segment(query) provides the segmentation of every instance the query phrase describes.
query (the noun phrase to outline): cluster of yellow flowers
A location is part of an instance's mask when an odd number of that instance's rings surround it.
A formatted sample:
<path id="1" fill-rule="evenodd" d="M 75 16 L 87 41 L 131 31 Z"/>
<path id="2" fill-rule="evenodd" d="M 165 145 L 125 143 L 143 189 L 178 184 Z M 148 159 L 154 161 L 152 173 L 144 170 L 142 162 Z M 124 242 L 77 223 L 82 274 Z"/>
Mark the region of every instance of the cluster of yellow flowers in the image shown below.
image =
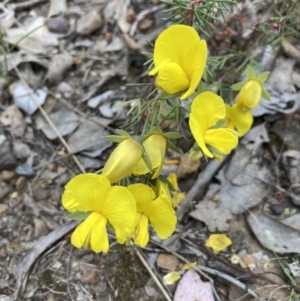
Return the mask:
<path id="1" fill-rule="evenodd" d="M 268 93 L 265 89 L 262 84 L 266 81 L 269 75 L 269 72 L 265 72 L 256 77 L 255 70 L 249 65 L 246 70 L 248 77 L 247 81 L 238 83 L 232 86 L 232 89 L 236 90 L 240 90 L 236 98 L 236 103 L 232 106 L 226 105 L 226 117 L 228 121 L 228 127 L 237 130 L 241 136 L 245 135 L 250 129 L 253 122 L 253 117 L 250 111 L 255 108 L 259 103 L 259 102 L 262 97 L 268 100 L 271 98 Z"/>
<path id="2" fill-rule="evenodd" d="M 117 241 L 121 244 L 132 242 L 142 247 L 146 246 L 149 240 L 149 222 L 160 238 L 165 239 L 172 235 L 175 229 L 177 220 L 174 208 L 178 205 L 183 196 L 178 189 L 176 178 L 172 175 L 167 181 L 161 174 L 167 147 L 175 147 L 169 139 L 177 139 L 181 135 L 175 132 L 163 133 L 156 122 L 148 133 L 144 133 L 140 136 L 130 136 L 126 131 L 119 131 L 120 136 L 110 136 L 109 139 L 118 143 L 105 164 L 101 174 L 84 174 L 76 176 L 66 185 L 62 200 L 63 205 L 71 214 L 70 218 L 77 218 L 84 221 L 74 230 L 71 241 L 74 246 L 79 248 L 83 247 L 91 249 L 96 252 L 108 252 L 109 244 L 107 229 L 108 224 L 115 233 Z M 148 73 L 155 77 L 156 86 L 167 94 L 176 94 L 183 100 L 189 97 L 193 98 L 189 119 L 190 129 L 197 143 L 197 147 L 206 158 L 219 157 L 228 154 L 237 146 L 239 137 L 246 129 L 240 124 L 249 123 L 250 118 L 249 111 L 259 102 L 261 85 L 259 80 L 252 79 L 243 86 L 237 98 L 237 103 L 231 108 L 225 105 L 221 97 L 209 91 L 194 95 L 205 69 L 207 57 L 207 46 L 205 41 L 200 39 L 198 34 L 193 27 L 182 25 L 173 25 L 160 34 L 156 41 L 154 49 L 154 68 Z M 170 185 L 174 188 L 175 192 L 170 192 Z"/>

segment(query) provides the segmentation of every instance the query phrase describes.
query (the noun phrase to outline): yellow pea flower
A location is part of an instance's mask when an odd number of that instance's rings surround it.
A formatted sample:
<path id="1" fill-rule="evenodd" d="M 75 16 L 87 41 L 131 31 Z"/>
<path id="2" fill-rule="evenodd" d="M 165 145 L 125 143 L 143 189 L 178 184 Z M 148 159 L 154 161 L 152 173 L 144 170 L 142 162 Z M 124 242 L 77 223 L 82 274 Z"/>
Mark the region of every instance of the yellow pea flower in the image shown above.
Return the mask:
<path id="1" fill-rule="evenodd" d="M 207 57 L 207 46 L 205 41 L 200 39 L 199 35 L 193 27 L 182 25 L 172 25 L 161 33 L 158 37 L 155 43 L 153 56 L 155 68 L 149 72 L 149 75 L 156 75 L 156 84 L 160 89 L 165 91 L 170 94 L 174 94 L 178 92 L 185 91 L 179 99 L 183 100 L 190 96 L 196 89 L 201 79 L 205 68 Z"/>
<path id="2" fill-rule="evenodd" d="M 211 234 L 205 244 L 207 246 L 213 249 L 213 251 L 217 252 L 221 252 L 222 251 L 232 244 L 232 242 L 229 237 L 225 234 Z"/>
<path id="3" fill-rule="evenodd" d="M 189 121 L 189 125 L 192 133 L 201 150 L 206 156 L 211 158 L 215 155 L 225 155 L 230 153 L 232 149 L 236 147 L 238 143 L 238 134 L 234 130 L 227 128 L 212 128 L 215 126 L 226 117 L 226 112 L 225 105 L 222 98 L 211 92 L 207 91 L 198 95 L 193 101 L 191 107 L 191 111 Z"/>
<path id="4" fill-rule="evenodd" d="M 117 237 L 127 236 L 131 233 L 134 226 L 136 215 L 136 202 L 132 194 L 125 187 L 117 186 L 112 186 L 107 178 L 103 175 L 89 174 L 83 174 L 74 177 L 66 184 L 62 199 L 62 204 L 66 210 L 72 213 L 77 211 L 84 212 L 91 212 L 88 216 L 74 231 L 71 238 L 71 242 L 75 247 L 79 248 L 83 247 L 92 250 L 97 253 L 102 252 L 106 253 L 109 249 L 109 242 L 106 227 L 108 222 L 114 229 Z"/>
<path id="5" fill-rule="evenodd" d="M 245 71 L 248 78 L 246 81 L 240 82 L 235 84 L 231 86 L 232 90 L 239 91 L 236 100 L 237 105 L 241 108 L 243 112 L 248 111 L 252 109 L 257 106 L 261 98 L 265 99 L 270 100 L 270 96 L 264 87 L 263 84 L 267 79 L 270 73 L 271 72 L 264 72 L 257 76 L 255 71 L 251 65 L 248 65 Z"/>
<path id="6" fill-rule="evenodd" d="M 148 224 L 150 223 L 155 230 L 157 234 L 161 239 L 165 239 L 172 235 L 175 229 L 177 220 L 174 209 L 172 207 L 170 202 L 164 198 L 160 197 L 156 197 L 155 192 L 147 185 L 138 183 L 127 186 L 128 190 L 132 193 L 136 201 L 137 210 L 135 222 L 135 227 L 132 235 L 130 236 L 134 239 L 134 243 L 141 247 L 145 247 L 149 240 Z M 127 239 L 123 236 L 119 241 L 124 243 Z"/>
<path id="7" fill-rule="evenodd" d="M 142 158 L 142 149 L 140 145 L 132 139 L 128 138 L 120 143 L 114 150 L 111 154 L 104 167 L 102 171 L 102 175 L 106 176 L 106 177 L 111 183 L 115 183 L 126 177 L 131 175 L 135 167 Z"/>
<path id="8" fill-rule="evenodd" d="M 238 104 L 234 104 L 232 107 L 228 105 L 226 105 L 226 111 L 227 127 L 231 129 L 237 129 L 237 130 L 241 136 L 245 135 L 250 129 L 252 125 L 253 121 L 253 117 L 251 113 L 251 111 L 243 111 L 243 110 Z"/>
<path id="9" fill-rule="evenodd" d="M 249 79 L 251 80 L 247 81 L 240 91 L 237 96 L 237 100 L 236 101 L 239 106 L 243 106 L 248 110 L 252 109 L 257 106 L 261 98 L 262 94 L 262 85 L 258 80 L 254 79 Z"/>
<path id="10" fill-rule="evenodd" d="M 161 173 L 165 156 L 166 150 L 166 144 L 167 142 L 165 137 L 161 134 L 152 134 L 144 141 L 143 145 L 149 157 L 151 163 L 153 175 L 152 174 L 152 179 L 154 179 L 158 177 Z M 146 174 L 150 172 L 143 159 L 140 159 L 140 160 L 133 170 L 133 174 L 138 175 L 142 175 Z"/>

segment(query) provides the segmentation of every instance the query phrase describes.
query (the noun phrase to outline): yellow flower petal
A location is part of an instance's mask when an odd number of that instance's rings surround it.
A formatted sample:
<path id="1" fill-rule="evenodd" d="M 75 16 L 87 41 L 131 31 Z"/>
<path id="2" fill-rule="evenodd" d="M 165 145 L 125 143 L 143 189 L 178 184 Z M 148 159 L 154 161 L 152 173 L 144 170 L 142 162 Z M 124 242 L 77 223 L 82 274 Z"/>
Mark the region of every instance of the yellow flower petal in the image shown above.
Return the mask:
<path id="1" fill-rule="evenodd" d="M 139 183 L 135 184 L 132 184 L 127 187 L 128 189 L 132 194 L 135 200 L 136 204 L 137 212 L 142 213 L 147 209 L 148 204 L 154 200 L 156 196 L 154 191 L 153 190 L 153 189 L 146 185 L 144 184 Z"/>
<path id="2" fill-rule="evenodd" d="M 197 122 L 199 128 L 202 133 L 208 129 L 216 124 L 219 120 L 224 119 L 226 115 L 226 111 L 224 102 L 222 98 L 215 94 L 209 91 L 199 94 L 193 101 L 191 107 L 191 114 Z"/>
<path id="3" fill-rule="evenodd" d="M 251 79 L 243 86 L 237 97 L 237 104 L 240 105 L 244 105 L 247 109 L 252 109 L 257 106 L 261 98 L 262 88 L 261 84 L 258 80 L 254 79 Z"/>
<path id="4" fill-rule="evenodd" d="M 202 152 L 208 157 L 213 157 L 213 155 L 208 149 L 205 144 L 204 138 L 205 130 L 206 129 L 202 129 L 201 125 L 199 125 L 199 119 L 197 119 L 191 112 L 189 119 L 189 126 L 194 137 Z"/>
<path id="5" fill-rule="evenodd" d="M 86 220 L 81 223 L 74 231 L 71 238 L 71 242 L 75 247 L 79 248 L 84 247 L 88 249 L 92 249 L 96 253 L 102 252 L 106 253 L 109 249 L 109 243 L 106 229 L 106 225 L 107 221 L 105 217 L 99 213 L 93 212 L 88 216 Z"/>
<path id="6" fill-rule="evenodd" d="M 158 197 L 161 197 L 167 199 L 171 204 L 171 201 L 172 203 L 171 198 L 172 200 L 169 188 L 167 184 L 163 181 L 159 179 L 158 178 L 155 189 L 157 198 Z"/>
<path id="7" fill-rule="evenodd" d="M 177 176 L 176 173 L 170 173 L 168 177 L 167 178 L 168 180 L 172 185 L 175 191 L 178 191 L 179 189 L 177 180 Z"/>
<path id="8" fill-rule="evenodd" d="M 213 147 L 218 150 L 221 154 L 226 155 L 228 154 L 237 146 L 238 142 L 238 138 L 236 132 L 230 129 L 224 128 L 219 128 L 221 129 L 216 129 L 208 130 L 205 132 L 204 139 L 207 145 L 209 145 Z"/>
<path id="9" fill-rule="evenodd" d="M 173 208 L 169 201 L 163 198 L 159 197 L 158 198 L 148 204 L 148 205 L 145 209 L 144 213 L 149 219 L 152 226 L 155 230 L 157 234 L 161 239 L 165 239 L 171 236 L 175 230 L 177 219 Z"/>
<path id="10" fill-rule="evenodd" d="M 133 170 L 141 158 L 142 156 L 142 149 L 134 140 L 129 138 L 120 143 L 114 150 L 110 156 L 103 169 L 102 175 L 106 176 L 111 183 L 115 183 L 126 177 L 131 175 Z"/>
<path id="11" fill-rule="evenodd" d="M 182 267 L 183 270 L 188 270 L 196 266 L 197 266 L 198 262 L 196 260 L 195 262 L 191 262 L 185 263 Z"/>
<path id="12" fill-rule="evenodd" d="M 161 173 L 165 156 L 166 148 L 166 139 L 163 135 L 159 134 L 153 134 L 147 138 L 144 142 L 143 145 L 150 159 L 151 164 L 152 166 L 152 170 L 155 171 L 151 178 L 154 179 L 158 177 Z M 135 167 L 133 171 L 133 174 L 138 175 L 143 175 L 149 173 L 149 170 L 145 163 L 143 159 L 141 159 Z"/>
<path id="13" fill-rule="evenodd" d="M 250 129 L 252 125 L 253 121 L 253 117 L 251 113 L 251 111 L 247 111 L 243 112 L 241 108 L 238 104 L 236 104 L 231 107 L 228 106 L 228 109 L 226 106 L 226 117 L 228 120 L 230 125 L 233 125 L 237 130 L 241 136 L 245 135 Z"/>
<path id="14" fill-rule="evenodd" d="M 125 237 L 129 236 L 132 231 L 134 227 L 136 215 L 136 202 L 134 197 L 130 191 L 127 188 L 118 186 L 112 186 L 103 204 L 101 211 L 103 215 L 107 218 L 109 222 L 113 227 L 116 233 L 116 237 Z"/>
<path id="15" fill-rule="evenodd" d="M 185 192 L 180 192 L 178 185 L 177 179 L 177 175 L 174 173 L 170 173 L 167 179 L 169 180 L 173 187 L 174 187 L 175 191 L 171 191 L 172 199 L 172 206 L 173 208 L 177 208 L 178 206 L 184 198 L 185 196 Z"/>
<path id="16" fill-rule="evenodd" d="M 207 46 L 206 42 L 203 40 L 196 45 L 195 44 L 195 49 L 190 58 L 188 53 L 187 55 L 189 59 L 187 66 L 187 71 L 186 71 L 188 75 L 191 80 L 189 89 L 186 91 L 180 99 L 183 100 L 190 96 L 196 89 L 200 81 L 202 76 L 205 69 L 207 53 Z"/>
<path id="17" fill-rule="evenodd" d="M 226 110 L 226 118 L 227 120 L 226 127 L 233 130 L 235 129 L 234 118 L 232 112 L 232 107 L 227 104 L 225 104 Z"/>
<path id="18" fill-rule="evenodd" d="M 173 284 L 181 278 L 181 276 L 179 272 L 173 271 L 171 272 L 170 272 L 163 277 L 163 282 L 167 285 L 171 285 Z"/>
<path id="19" fill-rule="evenodd" d="M 165 64 L 160 67 L 159 72 L 156 78 L 156 84 L 160 89 L 165 91 L 170 94 L 174 94 L 181 91 L 188 89 L 190 84 L 190 81 L 186 74 L 181 68 L 179 65 L 173 62 L 170 62 Z"/>
<path id="20" fill-rule="evenodd" d="M 137 217 L 137 224 L 136 237 L 134 240 L 134 242 L 135 244 L 141 246 L 139 247 L 144 247 L 148 244 L 149 238 L 148 219 L 148 217 L 143 214 L 138 214 Z"/>
<path id="21" fill-rule="evenodd" d="M 149 72 L 149 75 L 155 75 L 157 72 L 157 82 L 161 89 L 166 91 L 172 89 L 173 93 L 188 89 L 181 97 L 182 100 L 190 96 L 195 90 L 203 74 L 205 68 L 207 56 L 207 46 L 205 41 L 201 40 L 194 28 L 184 25 L 172 25 L 160 34 L 155 43 L 154 52 L 154 62 L 155 68 Z M 170 75 L 166 74 L 166 69 L 172 70 L 179 69 L 174 65 L 171 67 L 166 66 L 170 63 L 174 63 L 179 66 L 183 73 L 179 71 L 174 72 L 177 77 L 173 78 L 171 73 Z M 189 81 L 188 86 L 186 79 Z M 178 83 L 174 83 L 174 81 L 178 81 Z"/>
<path id="22" fill-rule="evenodd" d="M 211 234 L 205 244 L 207 246 L 212 248 L 215 252 L 219 252 L 222 251 L 232 244 L 232 242 L 229 237 L 225 234 Z"/>
<path id="23" fill-rule="evenodd" d="M 155 199 L 155 194 L 153 190 L 148 186 L 144 184 L 135 184 L 127 186 L 135 198 L 137 203 L 137 212 L 147 217 L 147 228 L 148 226 L 148 218 L 152 226 L 156 231 L 158 236 L 162 239 L 166 239 L 174 232 L 177 220 L 176 217 L 175 212 L 171 205 L 170 201 L 163 198 L 159 197 Z M 145 242 L 149 234 L 146 235 L 146 226 L 146 222 L 144 218 L 142 218 L 139 225 L 138 237 L 141 237 L 137 240 L 139 245 Z M 142 232 L 140 235 L 140 230 Z"/>
<path id="24" fill-rule="evenodd" d="M 174 194 L 172 198 L 172 206 L 175 210 L 178 206 L 182 201 L 185 197 L 186 193 L 184 192 L 174 192 Z"/>
<path id="25" fill-rule="evenodd" d="M 111 186 L 107 178 L 101 175 L 91 174 L 83 174 L 74 177 L 69 181 L 65 187 L 65 190 L 62 196 L 62 204 L 64 208 L 70 212 L 79 211 L 101 211 L 102 203 L 105 199 L 108 193 Z"/>

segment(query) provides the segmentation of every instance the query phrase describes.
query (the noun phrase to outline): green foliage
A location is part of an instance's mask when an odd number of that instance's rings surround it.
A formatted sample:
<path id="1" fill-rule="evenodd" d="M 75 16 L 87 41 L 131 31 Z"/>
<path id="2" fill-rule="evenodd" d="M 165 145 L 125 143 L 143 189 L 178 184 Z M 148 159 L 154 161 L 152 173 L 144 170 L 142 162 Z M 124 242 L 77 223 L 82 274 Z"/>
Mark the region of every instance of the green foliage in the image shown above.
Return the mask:
<path id="1" fill-rule="evenodd" d="M 171 7 L 164 11 L 171 13 L 170 17 L 166 19 L 174 24 L 183 24 L 192 26 L 201 33 L 208 37 L 210 36 L 211 32 L 211 24 L 217 22 L 219 12 L 224 18 L 223 11 L 225 10 L 229 11 L 229 5 L 235 5 L 238 3 L 234 0 L 205 0 L 207 1 L 197 0 L 193 1 L 187 0 L 176 0 L 172 1 L 168 0 L 160 0 L 160 2 L 165 4 Z"/>

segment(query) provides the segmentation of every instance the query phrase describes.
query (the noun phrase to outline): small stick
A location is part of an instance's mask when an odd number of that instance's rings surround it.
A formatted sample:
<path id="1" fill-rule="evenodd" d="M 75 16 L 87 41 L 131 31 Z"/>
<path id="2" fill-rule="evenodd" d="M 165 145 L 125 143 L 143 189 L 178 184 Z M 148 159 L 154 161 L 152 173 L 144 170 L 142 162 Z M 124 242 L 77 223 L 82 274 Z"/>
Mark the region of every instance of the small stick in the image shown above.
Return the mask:
<path id="1" fill-rule="evenodd" d="M 203 271 L 208 273 L 226 280 L 231 283 L 245 291 L 253 297 L 259 300 L 260 301 L 264 301 L 266 300 L 257 295 L 254 291 L 249 288 L 244 284 L 236 279 L 224 273 L 214 269 L 204 266 L 198 266 L 199 269 Z"/>
<path id="2" fill-rule="evenodd" d="M 71 258 L 73 250 L 73 246 L 71 246 L 70 249 L 67 260 L 66 267 L 67 289 L 69 295 L 71 300 L 74 301 L 74 300 L 70 287 L 70 268 Z"/>
<path id="3" fill-rule="evenodd" d="M 188 210 L 195 197 L 199 192 L 201 190 L 205 188 L 211 180 L 219 168 L 221 164 L 221 163 L 215 160 L 211 160 L 207 165 L 205 169 L 200 173 L 199 174 L 193 186 L 186 195 L 184 199 L 181 203 L 177 210 L 177 217 L 180 222 L 183 219 L 185 214 Z"/>
<path id="4" fill-rule="evenodd" d="M 142 20 L 144 20 L 147 15 L 153 13 L 162 9 L 166 7 L 163 3 L 162 5 L 155 6 L 140 12 L 137 16 L 136 19 L 132 25 L 130 29 L 130 35 L 131 37 L 134 36 L 135 32 L 139 22 Z"/>
<path id="5" fill-rule="evenodd" d="M 46 0 L 31 0 L 24 2 L 20 3 L 16 3 L 15 5 L 15 9 L 18 10 L 20 10 L 28 8 L 38 4 L 48 1 Z"/>
<path id="6" fill-rule="evenodd" d="M 145 267 L 151 276 L 154 280 L 157 285 L 163 294 L 166 300 L 168 301 L 172 301 L 162 284 L 160 282 L 156 275 L 154 274 L 146 260 L 144 258 L 139 249 L 136 248 L 136 253 L 141 261 L 142 263 Z"/>

